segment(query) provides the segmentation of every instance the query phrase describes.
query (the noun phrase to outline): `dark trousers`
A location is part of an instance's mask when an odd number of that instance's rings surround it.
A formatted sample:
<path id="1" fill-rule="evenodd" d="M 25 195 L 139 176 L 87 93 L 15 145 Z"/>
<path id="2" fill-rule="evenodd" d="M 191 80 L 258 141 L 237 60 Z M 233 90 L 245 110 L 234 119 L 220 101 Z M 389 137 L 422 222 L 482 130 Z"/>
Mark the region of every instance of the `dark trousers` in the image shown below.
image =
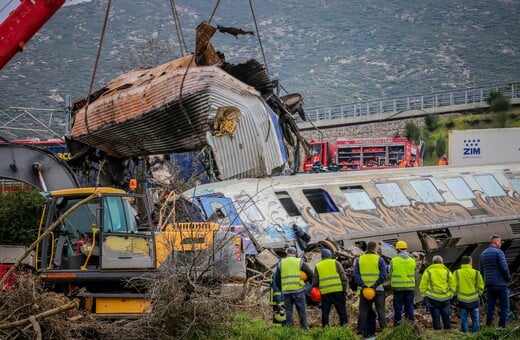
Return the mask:
<path id="1" fill-rule="evenodd" d="M 398 325 L 402 318 L 403 306 L 404 308 L 404 312 L 405 318 L 411 321 L 414 321 L 414 290 L 394 290 L 393 297 L 394 319 L 394 325 Z"/>
<path id="2" fill-rule="evenodd" d="M 369 328 L 368 323 L 370 315 L 370 311 L 373 307 L 372 308 L 373 303 L 375 306 L 378 319 L 381 330 L 387 327 L 386 321 L 385 308 L 385 295 L 384 291 L 376 291 L 376 295 L 373 300 L 369 300 L 365 299 L 363 295 L 360 295 L 359 310 L 358 326 L 358 330 L 362 335 L 364 337 L 368 337 L 374 335 Z"/>
<path id="3" fill-rule="evenodd" d="M 486 297 L 487 301 L 487 314 L 486 325 L 489 326 L 493 325 L 494 314 L 497 298 L 500 302 L 499 322 L 498 326 L 504 328 L 506 323 L 506 319 L 509 308 L 509 297 L 508 290 L 507 286 L 494 286 L 490 285 L 486 287 L 487 293 Z"/>
<path id="4" fill-rule="evenodd" d="M 435 300 L 425 296 L 425 303 L 430 309 L 433 325 L 434 330 L 441 330 L 441 317 L 445 329 L 451 329 L 450 312 L 450 300 L 442 301 Z"/>
<path id="5" fill-rule="evenodd" d="M 321 304 L 322 310 L 322 323 L 323 327 L 329 325 L 329 317 L 332 306 L 334 306 L 339 316 L 340 324 L 342 326 L 347 324 L 347 320 L 346 301 L 345 296 L 343 292 L 331 292 L 333 293 L 322 294 L 322 300 Z"/>
<path id="6" fill-rule="evenodd" d="M 472 331 L 475 332 L 479 332 L 480 330 L 479 317 L 479 308 L 474 308 L 470 309 L 464 308 L 460 308 L 459 311 L 460 311 L 461 331 L 465 333 L 469 331 L 468 322 L 468 315 L 470 315 L 472 322 Z"/>
<path id="7" fill-rule="evenodd" d="M 286 326 L 293 326 L 294 322 L 293 315 L 293 306 L 295 306 L 297 311 L 300 318 L 300 324 L 301 328 L 308 329 L 306 312 L 305 295 L 304 291 L 297 293 L 283 293 L 284 298 L 284 302 L 286 310 Z"/>

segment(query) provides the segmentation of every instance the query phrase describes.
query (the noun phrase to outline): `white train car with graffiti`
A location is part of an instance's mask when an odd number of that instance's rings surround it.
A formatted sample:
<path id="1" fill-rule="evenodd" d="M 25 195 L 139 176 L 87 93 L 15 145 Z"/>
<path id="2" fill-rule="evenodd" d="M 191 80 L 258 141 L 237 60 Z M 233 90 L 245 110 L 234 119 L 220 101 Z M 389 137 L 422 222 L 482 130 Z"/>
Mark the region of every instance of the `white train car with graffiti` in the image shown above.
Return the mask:
<path id="1" fill-rule="evenodd" d="M 184 193 L 184 196 L 199 206 L 207 217 L 218 221 L 222 227 L 244 233 L 246 240 L 245 252 L 268 267 L 274 262 L 267 254 L 280 254 L 285 247 L 295 244 L 294 224 L 312 236 L 308 248 L 328 246 L 340 250 L 355 246 L 363 249 L 369 240 L 383 241 L 392 244 L 399 240 L 407 241 L 410 251 L 425 251 L 429 257 L 438 254 L 442 255 L 446 263 L 456 263 L 463 255 L 472 255 L 478 262 L 478 254 L 488 246 L 490 234 L 499 233 L 505 241 L 503 249 L 506 253 L 511 270 L 516 271 L 520 260 L 520 163 L 495 165 L 455 167 L 445 166 L 376 170 L 365 172 L 305 174 L 257 179 L 231 180 L 202 185 Z"/>

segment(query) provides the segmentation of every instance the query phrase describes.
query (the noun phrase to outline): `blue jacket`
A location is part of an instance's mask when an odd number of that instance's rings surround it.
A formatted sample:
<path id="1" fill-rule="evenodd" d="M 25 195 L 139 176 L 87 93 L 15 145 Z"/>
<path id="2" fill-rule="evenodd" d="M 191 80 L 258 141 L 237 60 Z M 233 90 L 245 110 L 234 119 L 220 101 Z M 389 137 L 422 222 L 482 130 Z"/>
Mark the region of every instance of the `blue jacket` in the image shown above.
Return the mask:
<path id="1" fill-rule="evenodd" d="M 507 286 L 507 282 L 511 280 L 511 277 L 508 266 L 505 256 L 504 252 L 496 247 L 490 246 L 481 253 L 480 258 L 480 271 L 483 275 L 486 286 Z"/>

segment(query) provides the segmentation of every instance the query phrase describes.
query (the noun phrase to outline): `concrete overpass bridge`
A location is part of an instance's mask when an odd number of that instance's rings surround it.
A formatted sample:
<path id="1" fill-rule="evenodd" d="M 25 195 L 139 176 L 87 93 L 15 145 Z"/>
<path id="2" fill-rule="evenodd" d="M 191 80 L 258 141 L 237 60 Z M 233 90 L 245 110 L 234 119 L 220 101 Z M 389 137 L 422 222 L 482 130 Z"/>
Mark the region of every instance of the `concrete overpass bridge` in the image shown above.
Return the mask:
<path id="1" fill-rule="evenodd" d="M 316 127 L 321 129 L 352 125 L 365 124 L 425 116 L 431 113 L 440 114 L 452 113 L 480 109 L 485 109 L 489 107 L 487 100 L 491 92 L 497 92 L 509 99 L 512 105 L 520 105 L 520 81 L 517 82 L 451 91 L 391 98 L 361 102 L 355 102 L 332 106 L 305 108 L 308 121 L 298 120 L 298 125 L 302 131 L 311 130 Z"/>

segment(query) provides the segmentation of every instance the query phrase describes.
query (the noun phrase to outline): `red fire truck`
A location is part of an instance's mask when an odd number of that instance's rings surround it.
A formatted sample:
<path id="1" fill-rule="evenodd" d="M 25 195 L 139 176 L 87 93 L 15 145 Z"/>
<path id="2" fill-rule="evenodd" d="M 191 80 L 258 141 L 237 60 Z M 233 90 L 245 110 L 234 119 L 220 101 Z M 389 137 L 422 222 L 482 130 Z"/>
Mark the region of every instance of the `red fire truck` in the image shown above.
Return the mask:
<path id="1" fill-rule="evenodd" d="M 331 143 L 324 141 L 318 142 L 312 141 L 311 156 L 303 159 L 303 172 L 336 171 L 360 170 L 395 167 L 398 167 L 401 161 L 405 160 L 407 165 L 412 166 L 422 166 L 420 146 L 404 138 L 350 139 L 339 138 L 335 143 Z"/>

